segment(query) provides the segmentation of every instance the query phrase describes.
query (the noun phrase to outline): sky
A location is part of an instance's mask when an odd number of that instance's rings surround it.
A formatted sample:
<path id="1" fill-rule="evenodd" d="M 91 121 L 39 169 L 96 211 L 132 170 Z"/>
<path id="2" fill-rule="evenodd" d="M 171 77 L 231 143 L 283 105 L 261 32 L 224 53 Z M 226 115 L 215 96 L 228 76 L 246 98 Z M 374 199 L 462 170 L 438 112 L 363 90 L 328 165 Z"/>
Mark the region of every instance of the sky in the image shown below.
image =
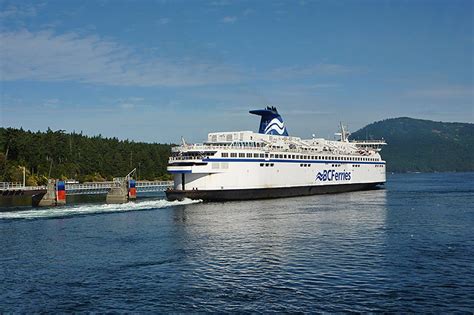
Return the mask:
<path id="1" fill-rule="evenodd" d="M 105 0 L 35 1 L 0 1 L 0 124 L 4 127 L 21 127 L 32 131 L 51 129 L 147 142 L 178 143 L 182 136 L 189 142 L 203 142 L 211 131 L 258 130 L 259 117 L 248 114 L 249 110 L 262 108 L 268 105 L 276 106 L 283 118 L 290 135 L 308 138 L 313 135 L 332 139 L 341 120 L 353 131 L 375 121 L 402 116 L 440 121 L 474 122 L 473 61 L 474 27 L 473 17 L 474 1 L 451 0 L 367 1 L 363 0 L 313 1 L 234 1 L 220 0 L 198 1 Z"/>

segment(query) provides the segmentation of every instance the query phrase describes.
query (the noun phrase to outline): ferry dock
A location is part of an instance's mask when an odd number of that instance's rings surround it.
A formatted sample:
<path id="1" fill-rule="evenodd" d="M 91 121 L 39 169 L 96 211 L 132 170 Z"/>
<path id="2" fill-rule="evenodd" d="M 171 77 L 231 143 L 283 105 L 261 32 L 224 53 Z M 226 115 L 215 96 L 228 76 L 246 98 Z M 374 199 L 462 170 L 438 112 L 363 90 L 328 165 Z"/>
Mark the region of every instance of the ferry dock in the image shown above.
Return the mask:
<path id="1" fill-rule="evenodd" d="M 116 178 L 112 181 L 100 182 L 70 183 L 60 180 L 54 179 L 50 179 L 47 185 L 43 186 L 27 186 L 23 183 L 18 183 L 0 182 L 0 198 L 11 198 L 28 196 L 32 196 L 32 206 L 54 206 L 66 204 L 66 197 L 74 195 L 106 195 L 106 203 L 124 203 L 133 200 L 137 198 L 137 193 L 146 192 L 164 192 L 168 189 L 173 187 L 173 181 L 137 181 L 128 177 L 122 178 Z"/>

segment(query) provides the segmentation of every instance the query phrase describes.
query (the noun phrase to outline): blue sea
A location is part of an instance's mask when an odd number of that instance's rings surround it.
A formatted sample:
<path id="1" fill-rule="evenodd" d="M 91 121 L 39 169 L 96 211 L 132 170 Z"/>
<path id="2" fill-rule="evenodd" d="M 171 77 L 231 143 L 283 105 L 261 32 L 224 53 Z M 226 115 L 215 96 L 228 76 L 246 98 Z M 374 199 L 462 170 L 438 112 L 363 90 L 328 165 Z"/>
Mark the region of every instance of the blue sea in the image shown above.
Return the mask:
<path id="1" fill-rule="evenodd" d="M 99 201 L 46 209 L 17 208 L 1 209 L 0 216 L 0 312 L 141 312 L 335 312 L 474 313 L 474 173 L 443 173 L 439 174 L 390 174 L 385 189 L 329 195 L 244 202 L 206 203 L 193 201 L 167 202 L 160 197 L 140 199 L 136 202 L 123 205 L 106 205 Z"/>

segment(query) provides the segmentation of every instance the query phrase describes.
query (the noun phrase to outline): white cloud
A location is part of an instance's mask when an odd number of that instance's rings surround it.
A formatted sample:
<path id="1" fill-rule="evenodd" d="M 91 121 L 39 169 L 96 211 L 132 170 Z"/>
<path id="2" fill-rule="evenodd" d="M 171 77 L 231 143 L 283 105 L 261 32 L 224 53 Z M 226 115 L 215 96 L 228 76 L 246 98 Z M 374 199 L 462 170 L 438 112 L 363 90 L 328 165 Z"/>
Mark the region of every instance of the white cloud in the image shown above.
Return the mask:
<path id="1" fill-rule="evenodd" d="M 19 19 L 29 17 L 33 17 L 37 15 L 37 11 L 35 7 L 33 6 L 25 5 L 21 6 L 9 5 L 9 6 L 4 9 L 5 10 L 0 11 L 0 19 Z"/>
<path id="2" fill-rule="evenodd" d="M 244 10 L 243 13 L 244 16 L 247 16 L 252 14 L 256 12 L 254 11 L 256 10 L 248 8 Z"/>
<path id="3" fill-rule="evenodd" d="M 128 99 L 133 102 L 139 102 L 144 101 L 144 98 L 142 97 L 129 97 Z"/>
<path id="4" fill-rule="evenodd" d="M 241 74 L 235 69 L 226 65 L 197 60 L 171 60 L 159 58 L 145 59 L 140 57 L 139 53 L 110 40 L 105 40 L 97 36 L 82 36 L 76 33 L 70 33 L 59 35 L 52 32 L 30 32 L 26 30 L 14 32 L 0 32 L 0 68 L 1 80 L 6 81 L 23 80 L 46 81 L 72 81 L 86 83 L 127 86 L 196 86 L 200 85 L 234 83 L 241 79 Z"/>
<path id="5" fill-rule="evenodd" d="M 339 75 L 360 71 L 356 68 L 338 64 L 322 63 L 311 65 L 282 67 L 265 71 L 247 70 L 212 61 L 197 60 L 192 58 L 180 59 L 169 59 L 153 57 L 144 57 L 137 52 L 114 41 L 91 35 L 83 35 L 71 32 L 59 35 L 51 31 L 33 32 L 26 30 L 11 32 L 0 32 L 0 81 L 9 81 L 27 80 L 34 81 L 69 81 L 82 83 L 118 86 L 163 87 L 197 86 L 231 84 L 236 84 L 248 81 L 285 81 L 308 77 Z M 322 84 L 313 86 L 314 89 L 335 86 Z"/>
<path id="6" fill-rule="evenodd" d="M 59 99 L 55 98 L 51 98 L 53 99 L 48 99 L 43 102 L 43 107 L 47 109 L 57 109 L 59 106 Z"/>
<path id="7" fill-rule="evenodd" d="M 320 83 L 318 84 L 314 84 L 312 87 L 316 89 L 332 88 L 336 88 L 341 86 L 340 84 L 328 83 Z"/>
<path id="8" fill-rule="evenodd" d="M 424 89 L 420 89 L 406 92 L 406 95 L 411 96 L 419 97 L 438 98 L 446 98 L 469 97 L 474 97 L 474 87 L 464 86 L 445 86 L 443 87 L 432 88 Z"/>
<path id="9" fill-rule="evenodd" d="M 233 16 L 225 16 L 225 17 L 221 19 L 222 24 L 223 23 L 227 23 L 232 24 L 236 22 L 237 21 L 237 17 Z"/>
<path id="10" fill-rule="evenodd" d="M 164 25 L 168 24 L 171 20 L 168 18 L 161 18 L 157 20 L 158 24 Z"/>
<path id="11" fill-rule="evenodd" d="M 226 6 L 230 5 L 230 1 L 226 0 L 220 0 L 216 1 L 213 1 L 209 4 L 212 6 Z"/>
<path id="12" fill-rule="evenodd" d="M 276 80 L 297 78 L 304 77 L 322 75 L 339 75 L 362 71 L 356 67 L 352 67 L 338 64 L 324 63 L 319 63 L 319 64 L 304 66 L 293 66 L 277 68 L 273 70 L 268 74 L 270 78 Z"/>
<path id="13" fill-rule="evenodd" d="M 135 108 L 135 104 L 131 103 L 124 103 L 120 104 L 120 107 L 123 109 L 133 109 Z"/>

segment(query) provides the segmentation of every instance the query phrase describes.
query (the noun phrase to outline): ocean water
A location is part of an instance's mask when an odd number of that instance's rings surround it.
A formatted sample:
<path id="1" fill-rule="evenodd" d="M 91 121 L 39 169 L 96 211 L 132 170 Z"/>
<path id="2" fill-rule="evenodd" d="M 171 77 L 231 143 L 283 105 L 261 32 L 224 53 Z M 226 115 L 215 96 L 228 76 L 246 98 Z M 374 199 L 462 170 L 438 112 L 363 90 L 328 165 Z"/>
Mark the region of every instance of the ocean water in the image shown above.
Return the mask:
<path id="1" fill-rule="evenodd" d="M 110 205 L 91 203 L 39 210 L 21 208 L 0 212 L 0 312 L 78 312 L 83 311 L 154 312 L 380 312 L 474 312 L 474 173 L 447 173 L 443 174 L 398 174 L 389 176 L 386 189 L 330 195 L 243 202 L 207 203 L 193 201 L 169 202 L 158 198 L 141 200 L 125 205 Z"/>

